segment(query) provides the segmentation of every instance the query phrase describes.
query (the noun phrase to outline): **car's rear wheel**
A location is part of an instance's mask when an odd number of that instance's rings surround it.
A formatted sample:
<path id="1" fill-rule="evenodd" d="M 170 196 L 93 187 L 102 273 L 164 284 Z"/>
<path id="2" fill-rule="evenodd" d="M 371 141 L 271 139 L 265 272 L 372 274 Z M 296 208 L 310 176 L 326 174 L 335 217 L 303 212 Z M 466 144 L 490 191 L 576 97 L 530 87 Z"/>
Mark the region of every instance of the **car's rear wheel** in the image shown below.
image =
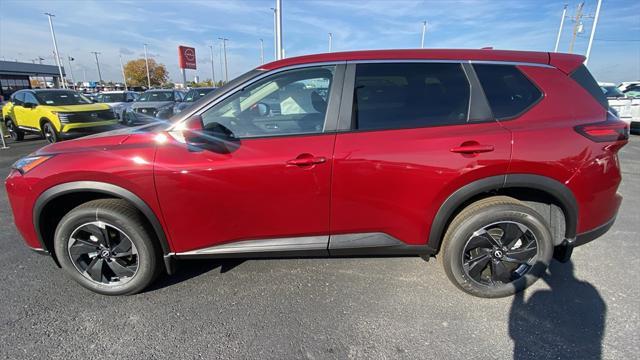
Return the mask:
<path id="1" fill-rule="evenodd" d="M 491 298 L 509 296 L 528 287 L 543 275 L 552 258 L 553 250 L 552 237 L 546 222 L 536 211 L 515 199 L 503 196 L 497 196 L 473 203 L 458 214 L 451 223 L 446 232 L 442 249 L 443 253 L 443 264 L 446 274 L 453 283 L 464 291 L 475 296 Z"/>
<path id="2" fill-rule="evenodd" d="M 42 125 L 42 133 L 45 139 L 50 143 L 54 143 L 59 141 L 59 136 L 52 123 L 48 121 L 45 121 Z"/>
<path id="3" fill-rule="evenodd" d="M 6 124 L 7 129 L 13 141 L 22 141 L 24 138 L 25 133 L 17 127 L 14 123 L 12 119 L 8 119 L 5 124 Z"/>
<path id="4" fill-rule="evenodd" d="M 83 286 L 95 292 L 108 295 L 121 295 L 137 293 L 149 285 L 155 278 L 158 272 L 159 256 L 152 235 L 139 211 L 124 200 L 114 199 L 100 199 L 85 203 L 75 208 L 65 215 L 57 227 L 54 241 L 55 251 L 61 265 L 72 278 Z"/>

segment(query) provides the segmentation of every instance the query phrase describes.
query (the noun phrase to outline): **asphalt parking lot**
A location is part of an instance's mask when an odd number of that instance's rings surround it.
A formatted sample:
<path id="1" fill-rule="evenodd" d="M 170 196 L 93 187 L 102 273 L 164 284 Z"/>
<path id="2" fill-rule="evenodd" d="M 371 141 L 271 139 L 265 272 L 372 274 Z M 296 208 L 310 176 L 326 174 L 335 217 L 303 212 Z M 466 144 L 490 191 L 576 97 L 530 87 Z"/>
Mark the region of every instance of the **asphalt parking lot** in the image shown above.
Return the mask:
<path id="1" fill-rule="evenodd" d="M 575 251 L 571 262 L 566 264 L 553 263 L 547 276 L 521 295 L 511 298 L 489 300 L 474 298 L 459 291 L 449 282 L 437 260 L 426 262 L 418 258 L 309 259 L 181 262 L 177 276 L 161 278 L 149 291 L 130 297 L 108 297 L 95 294 L 77 285 L 48 259 L 26 249 L 14 226 L 4 188 L 0 196 L 0 358 L 14 359 L 29 358 L 210 358 L 407 359 L 426 358 L 449 359 L 487 358 L 550 359 L 636 359 L 640 350 L 640 210 L 640 136 L 633 136 L 621 153 L 623 181 L 620 191 L 625 198 L 616 224 L 605 236 Z M 43 145 L 43 140 L 29 140 L 0 151 L 0 174 L 4 179 L 12 162 Z"/>

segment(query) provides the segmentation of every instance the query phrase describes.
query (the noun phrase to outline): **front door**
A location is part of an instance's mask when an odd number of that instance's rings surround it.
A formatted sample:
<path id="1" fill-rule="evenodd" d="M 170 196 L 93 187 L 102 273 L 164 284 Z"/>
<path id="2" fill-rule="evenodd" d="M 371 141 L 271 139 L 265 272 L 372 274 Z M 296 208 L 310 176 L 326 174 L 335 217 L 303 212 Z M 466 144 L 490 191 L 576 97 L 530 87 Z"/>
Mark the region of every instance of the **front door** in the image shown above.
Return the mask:
<path id="1" fill-rule="evenodd" d="M 342 84 L 336 70 L 344 72 L 344 65 L 301 68 L 279 72 L 255 81 L 210 107 L 200 111 L 205 135 L 224 129 L 231 132 L 236 142 L 234 149 L 228 152 L 195 148 L 184 143 L 179 136 L 158 147 L 155 163 L 155 176 L 158 195 L 174 251 L 178 253 L 216 251 L 220 245 L 231 246 L 247 245 L 244 249 L 255 248 L 266 244 L 282 250 L 320 250 L 326 252 L 329 230 L 330 182 L 337 113 L 336 108 Z"/>

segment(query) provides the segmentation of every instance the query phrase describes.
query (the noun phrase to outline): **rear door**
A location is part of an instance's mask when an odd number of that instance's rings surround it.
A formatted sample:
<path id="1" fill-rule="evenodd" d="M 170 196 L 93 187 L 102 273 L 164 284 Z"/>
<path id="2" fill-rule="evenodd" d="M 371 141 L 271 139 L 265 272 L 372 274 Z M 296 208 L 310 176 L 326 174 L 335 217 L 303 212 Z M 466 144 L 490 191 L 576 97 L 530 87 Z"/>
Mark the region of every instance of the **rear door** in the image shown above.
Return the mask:
<path id="1" fill-rule="evenodd" d="M 359 234 L 360 238 L 373 243 L 382 236 L 409 245 L 425 246 L 431 224 L 437 211 L 448 196 L 463 185 L 482 178 L 506 173 L 510 158 L 512 135 L 493 119 L 474 72 L 469 63 L 439 62 L 363 62 L 349 64 L 345 77 L 338 133 L 335 147 L 332 186 L 330 251 L 351 246 L 353 236 L 333 236 L 343 234 Z"/>

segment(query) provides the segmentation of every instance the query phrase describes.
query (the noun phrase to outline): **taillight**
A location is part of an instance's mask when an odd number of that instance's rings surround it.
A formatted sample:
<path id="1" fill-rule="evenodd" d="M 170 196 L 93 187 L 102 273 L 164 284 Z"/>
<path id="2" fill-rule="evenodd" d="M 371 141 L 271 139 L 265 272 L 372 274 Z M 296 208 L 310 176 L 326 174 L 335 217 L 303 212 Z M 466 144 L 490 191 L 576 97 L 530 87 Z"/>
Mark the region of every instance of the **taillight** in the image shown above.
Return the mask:
<path id="1" fill-rule="evenodd" d="M 577 132 L 595 142 L 605 142 L 626 141 L 629 137 L 629 128 L 628 124 L 618 119 L 619 118 L 610 112 L 608 112 L 606 121 L 575 126 Z"/>

